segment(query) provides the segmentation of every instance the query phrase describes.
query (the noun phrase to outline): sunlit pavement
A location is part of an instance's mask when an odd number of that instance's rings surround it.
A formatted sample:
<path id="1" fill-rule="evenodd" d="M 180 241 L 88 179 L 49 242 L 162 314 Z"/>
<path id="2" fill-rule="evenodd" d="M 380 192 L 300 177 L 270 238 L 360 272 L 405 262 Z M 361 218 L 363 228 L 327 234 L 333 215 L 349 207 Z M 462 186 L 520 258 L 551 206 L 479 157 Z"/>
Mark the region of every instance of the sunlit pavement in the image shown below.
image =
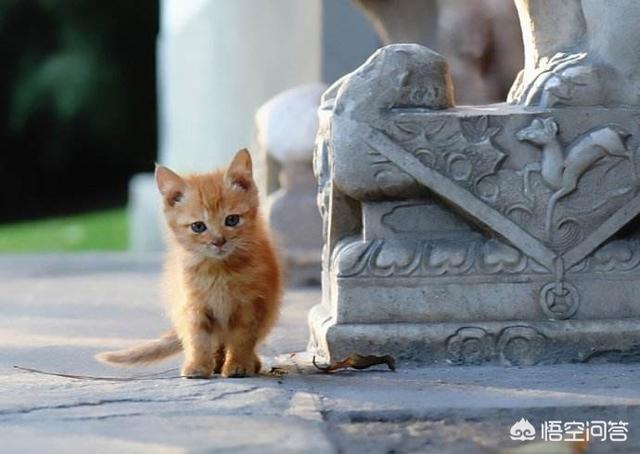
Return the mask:
<path id="1" fill-rule="evenodd" d="M 246 379 L 189 380 L 177 378 L 179 359 L 150 368 L 116 370 L 94 362 L 94 352 L 125 346 L 161 333 L 167 326 L 157 292 L 161 257 L 120 254 L 1 257 L 0 266 L 0 452 L 240 452 L 377 452 L 490 453 L 522 443 L 509 440 L 509 428 L 522 417 L 530 421 L 539 433 L 544 421 L 628 421 L 628 442 L 592 441 L 588 453 L 640 452 L 640 366 L 633 364 L 584 364 L 522 368 L 480 367 L 421 367 L 400 364 L 396 373 L 381 369 L 320 374 L 310 367 L 308 354 L 288 354 L 305 350 L 307 338 L 306 313 L 321 297 L 318 289 L 287 291 L 280 323 L 262 350 L 266 373 L 272 364 L 284 365 L 288 372 L 283 375 L 268 374 Z M 97 377 L 138 377 L 145 374 L 148 378 L 122 381 L 66 378 L 23 371 L 12 366 Z"/>

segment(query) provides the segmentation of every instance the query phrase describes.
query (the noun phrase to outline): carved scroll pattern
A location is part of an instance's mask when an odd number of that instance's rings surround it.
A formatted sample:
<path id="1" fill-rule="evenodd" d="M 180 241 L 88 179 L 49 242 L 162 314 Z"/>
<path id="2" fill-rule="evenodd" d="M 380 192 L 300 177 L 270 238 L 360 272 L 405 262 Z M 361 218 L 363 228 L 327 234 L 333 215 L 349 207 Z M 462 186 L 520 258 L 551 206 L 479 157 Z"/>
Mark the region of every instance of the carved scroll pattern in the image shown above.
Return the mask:
<path id="1" fill-rule="evenodd" d="M 393 122 L 383 123 L 382 130 L 402 147 L 416 155 L 423 164 L 446 176 L 487 202 L 496 201 L 498 187 L 486 178 L 495 173 L 498 166 L 507 155 L 493 142 L 493 137 L 500 132 L 500 128 L 489 126 L 487 115 L 468 119 L 460 119 L 458 124 L 445 119 L 426 123 L 408 118 L 401 118 Z"/>
<path id="2" fill-rule="evenodd" d="M 481 327 L 467 326 L 459 329 L 445 341 L 445 348 L 447 355 L 447 363 L 458 365 L 476 365 L 498 360 L 501 363 L 509 365 L 535 365 L 543 359 L 548 338 L 538 330 L 528 325 L 515 325 L 504 328 L 496 334 L 491 333 Z"/>
<path id="3" fill-rule="evenodd" d="M 342 245 L 336 251 L 334 258 L 335 267 L 338 277 L 418 277 L 456 276 L 461 275 L 532 274 L 549 274 L 548 270 L 515 248 L 494 239 L 475 238 L 462 240 L 426 240 L 422 241 L 394 240 L 353 241 Z M 640 270 L 640 240 L 618 240 L 607 243 L 597 250 L 592 255 L 578 263 L 568 270 L 568 275 L 585 273 L 632 272 Z"/>
<path id="4" fill-rule="evenodd" d="M 520 273 L 526 271 L 544 273 L 545 269 L 512 247 L 494 240 L 441 240 L 413 241 L 376 240 L 369 242 L 354 242 L 341 248 L 337 253 L 338 277 L 422 277 L 452 275 L 513 273 Z"/>

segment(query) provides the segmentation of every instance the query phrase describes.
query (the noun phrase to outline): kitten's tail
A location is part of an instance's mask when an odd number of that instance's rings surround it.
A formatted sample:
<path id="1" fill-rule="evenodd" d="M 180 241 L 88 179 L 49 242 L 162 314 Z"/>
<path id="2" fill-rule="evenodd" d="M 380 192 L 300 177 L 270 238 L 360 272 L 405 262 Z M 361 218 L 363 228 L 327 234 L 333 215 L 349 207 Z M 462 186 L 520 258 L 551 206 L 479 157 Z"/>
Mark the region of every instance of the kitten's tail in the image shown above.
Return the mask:
<path id="1" fill-rule="evenodd" d="M 105 352 L 95 355 L 96 359 L 101 362 L 116 366 L 124 366 L 142 364 L 149 364 L 163 360 L 182 351 L 182 344 L 175 331 L 171 330 L 158 339 L 141 344 L 127 349 L 111 352 Z"/>

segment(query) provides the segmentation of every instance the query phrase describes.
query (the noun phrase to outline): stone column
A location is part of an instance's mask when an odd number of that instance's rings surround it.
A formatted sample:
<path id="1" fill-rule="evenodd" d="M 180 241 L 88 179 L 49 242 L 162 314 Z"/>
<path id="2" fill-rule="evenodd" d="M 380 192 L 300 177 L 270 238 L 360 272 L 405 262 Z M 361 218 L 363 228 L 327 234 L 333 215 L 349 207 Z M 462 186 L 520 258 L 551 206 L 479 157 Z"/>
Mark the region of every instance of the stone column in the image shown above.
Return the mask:
<path id="1" fill-rule="evenodd" d="M 263 2 L 252 0 L 163 0 L 161 7 L 161 31 L 158 40 L 158 79 L 160 148 L 158 161 L 178 171 L 206 171 L 224 165 L 238 149 L 250 144 L 254 126 L 253 120 L 256 109 L 270 97 L 288 87 L 321 80 L 321 47 L 322 7 L 321 0 L 271 0 Z M 131 218 L 135 223 L 131 230 L 131 245 L 134 250 L 163 248 L 161 238 L 155 233 L 162 220 L 148 213 L 159 213 L 155 207 L 132 211 L 141 204 L 160 206 L 149 175 L 132 179 L 130 191 L 132 195 Z"/>

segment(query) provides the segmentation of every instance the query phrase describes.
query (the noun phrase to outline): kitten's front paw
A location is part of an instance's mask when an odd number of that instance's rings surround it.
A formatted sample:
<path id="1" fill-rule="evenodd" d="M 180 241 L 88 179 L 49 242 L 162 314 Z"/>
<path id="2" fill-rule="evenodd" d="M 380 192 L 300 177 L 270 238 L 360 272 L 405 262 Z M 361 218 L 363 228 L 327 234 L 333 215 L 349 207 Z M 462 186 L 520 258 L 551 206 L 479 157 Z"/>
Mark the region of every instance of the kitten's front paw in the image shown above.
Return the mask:
<path id="1" fill-rule="evenodd" d="M 191 379 L 198 378 L 209 378 L 212 373 L 212 368 L 204 365 L 186 365 L 182 367 L 181 374 L 182 377 Z"/>
<path id="2" fill-rule="evenodd" d="M 240 378 L 244 377 L 251 376 L 259 372 L 260 368 L 260 364 L 259 360 L 255 361 L 255 360 L 248 363 L 230 362 L 225 363 L 222 369 L 222 376 L 229 378 Z"/>

